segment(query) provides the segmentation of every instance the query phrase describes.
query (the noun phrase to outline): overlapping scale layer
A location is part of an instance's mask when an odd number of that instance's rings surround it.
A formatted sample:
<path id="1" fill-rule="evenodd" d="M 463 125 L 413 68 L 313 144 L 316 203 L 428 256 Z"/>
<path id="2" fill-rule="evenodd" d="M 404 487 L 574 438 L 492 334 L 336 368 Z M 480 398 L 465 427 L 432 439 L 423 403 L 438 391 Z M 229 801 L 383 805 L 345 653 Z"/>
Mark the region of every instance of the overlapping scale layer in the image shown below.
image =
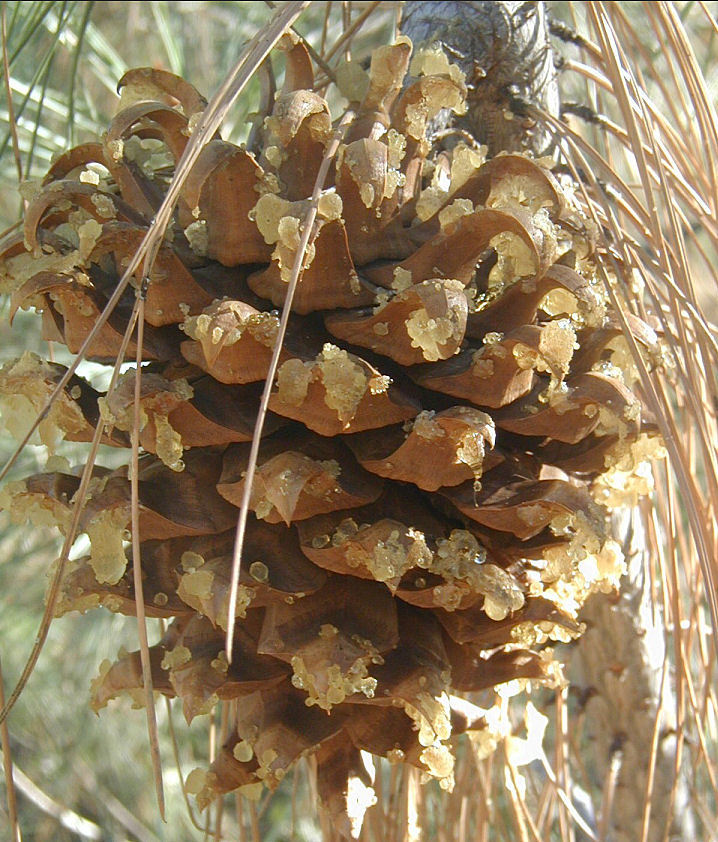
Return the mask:
<path id="1" fill-rule="evenodd" d="M 488 727 L 481 711 L 453 696 L 518 678 L 548 680 L 554 673 L 540 644 L 580 633 L 577 609 L 592 589 L 615 587 L 623 565 L 618 546 L 605 534 L 605 513 L 590 494 L 600 476 L 617 465 L 630 474 L 654 435 L 632 390 L 626 352 L 596 269 L 595 236 L 566 182 L 552 173 L 551 163 L 509 153 L 487 161 L 471 146 L 433 147 L 427 128 L 440 108 L 461 110 L 465 91 L 461 74 L 439 55 L 413 58 L 408 40 L 377 50 L 321 197 L 281 356 L 252 492 L 231 665 L 223 655 L 233 537 L 262 381 L 266 377 L 305 212 L 333 127 L 328 104 L 313 87 L 311 64 L 303 46 L 286 37 L 287 81 L 266 121 L 259 155 L 216 138 L 205 149 L 184 187 L 174 220 L 148 278 L 140 403 L 139 536 L 147 613 L 171 619 L 167 634 L 150 652 L 155 690 L 180 698 L 188 721 L 222 700 L 238 699 L 238 718 L 214 765 L 190 781 L 202 805 L 228 790 L 276 786 L 297 757 L 315 752 L 319 791 L 342 834 L 356 836 L 373 791 L 361 750 L 411 764 L 451 787 L 456 733 Z M 78 352 L 156 211 L 205 101 L 188 83 L 158 70 L 136 70 L 123 78 L 121 107 L 102 142 L 77 147 L 58 159 L 27 209 L 24 231 L 2 244 L 2 277 L 14 307 L 41 311 L 44 336 Z M 66 571 L 57 614 L 101 605 L 129 615 L 136 609 L 128 547 L 131 492 L 126 470 L 96 469 L 81 522 L 92 549 Z M 133 422 L 134 369 L 129 366 L 110 395 L 101 395 L 74 376 L 39 429 L 44 442 L 87 441 L 102 417 L 105 443 L 127 449 Z M 0 499 L 15 517 L 67 528 L 79 473 L 52 471 L 6 487 Z M 61 378 L 63 367 L 28 356 L 0 370 L 0 398 L 5 426 L 19 432 Z M 120 692 L 140 697 L 142 675 L 137 652 L 103 665 L 91 691 L 96 710 Z M 115 363 L 136 292 L 130 289 L 89 346 L 89 359 Z M 634 318 L 630 326 L 648 356 L 658 347 L 651 329 Z"/>

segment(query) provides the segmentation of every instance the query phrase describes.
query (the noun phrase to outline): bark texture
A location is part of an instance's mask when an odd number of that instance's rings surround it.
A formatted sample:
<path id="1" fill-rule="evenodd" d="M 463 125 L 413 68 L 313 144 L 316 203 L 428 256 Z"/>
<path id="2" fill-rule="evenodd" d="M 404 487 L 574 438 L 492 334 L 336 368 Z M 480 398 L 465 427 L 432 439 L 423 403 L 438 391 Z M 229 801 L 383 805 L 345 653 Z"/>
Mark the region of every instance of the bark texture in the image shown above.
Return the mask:
<path id="1" fill-rule="evenodd" d="M 600 793 L 612 775 L 615 779 L 615 788 L 609 815 L 602 818 L 611 842 L 634 842 L 641 839 L 645 802 L 654 734 L 657 727 L 656 758 L 650 797 L 651 807 L 646 842 L 660 842 L 670 824 L 674 839 L 695 839 L 685 782 L 679 781 L 674 808 L 671 815 L 671 792 L 674 780 L 675 729 L 675 700 L 670 689 L 670 675 L 663 684 L 663 668 L 666 657 L 664 625 L 652 602 L 646 562 L 646 536 L 638 515 L 630 512 L 616 524 L 615 532 L 623 535 L 628 570 L 619 595 L 614 597 L 597 594 L 588 600 L 581 615 L 588 628 L 573 650 L 571 662 L 571 680 L 585 698 L 586 729 L 591 750 L 584 759 L 592 778 L 593 791 Z"/>
<path id="2" fill-rule="evenodd" d="M 469 90 L 467 115 L 453 122 L 454 127 L 468 131 L 478 143 L 488 145 L 490 157 L 498 152 L 528 150 L 541 155 L 550 150 L 551 138 L 525 114 L 527 103 L 557 116 L 559 107 L 559 92 L 547 24 L 545 3 L 499 2 L 492 0 L 473 0 L 469 2 L 416 2 L 411 0 L 405 4 L 401 30 L 419 47 L 439 42 L 465 74 Z"/>

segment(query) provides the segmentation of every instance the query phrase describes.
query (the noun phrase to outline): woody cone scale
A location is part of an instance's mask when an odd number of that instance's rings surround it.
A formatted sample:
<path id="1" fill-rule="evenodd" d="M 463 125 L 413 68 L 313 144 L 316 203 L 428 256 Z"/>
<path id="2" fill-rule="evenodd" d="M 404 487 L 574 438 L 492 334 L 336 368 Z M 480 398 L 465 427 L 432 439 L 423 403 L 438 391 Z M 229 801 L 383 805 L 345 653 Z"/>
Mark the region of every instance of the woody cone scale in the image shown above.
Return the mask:
<path id="1" fill-rule="evenodd" d="M 222 701 L 236 700 L 236 721 L 212 766 L 189 777 L 201 807 L 223 793 L 275 787 L 300 756 L 315 755 L 319 796 L 342 835 L 355 838 L 374 795 L 369 754 L 412 765 L 451 789 L 456 735 L 487 728 L 484 712 L 465 697 L 510 680 L 560 681 L 547 641 L 566 641 L 580 633 L 579 607 L 591 592 L 615 588 L 624 565 L 618 544 L 606 534 L 606 511 L 617 485 L 635 470 L 654 435 L 632 390 L 633 372 L 620 323 L 608 304 L 595 229 L 587 220 L 571 180 L 552 171 L 552 162 L 512 152 L 490 158 L 466 138 L 434 144 L 429 125 L 440 109 L 463 110 L 466 91 L 463 76 L 438 49 L 414 54 L 407 38 L 374 51 L 369 72 L 348 64 L 337 83 L 354 111 L 322 190 L 275 377 L 252 490 L 239 588 L 231 665 L 224 654 L 232 551 L 256 416 L 310 196 L 335 125 L 304 46 L 285 35 L 286 78 L 252 152 L 216 137 L 205 147 L 189 177 L 146 285 L 140 417 L 139 534 L 146 613 L 169 621 L 165 637 L 150 649 L 154 690 L 180 700 L 188 722 Z M 45 338 L 78 353 L 157 211 L 205 102 L 190 84 L 161 70 L 139 68 L 121 79 L 121 104 L 105 136 L 61 155 L 29 202 L 23 230 L 2 243 L 2 283 L 17 308 L 40 312 Z M 65 569 L 56 615 L 102 606 L 131 616 L 136 610 L 130 547 L 130 433 L 134 424 L 135 340 L 125 350 L 126 370 L 108 395 L 74 375 L 38 429 L 52 455 L 61 441 L 89 442 L 98 423 L 104 424 L 102 443 L 128 456 L 120 469 L 95 467 L 80 524 L 92 549 Z M 46 472 L 6 486 L 0 499 L 16 519 L 68 528 L 81 472 L 54 454 Z M 19 434 L 65 373 L 64 367 L 28 353 L 0 370 L 4 426 Z M 139 652 L 103 664 L 91 690 L 94 710 L 121 693 L 143 699 Z M 92 340 L 87 358 L 110 367 L 117 362 L 139 277 Z M 629 326 L 647 356 L 657 351 L 650 327 L 632 317 Z"/>

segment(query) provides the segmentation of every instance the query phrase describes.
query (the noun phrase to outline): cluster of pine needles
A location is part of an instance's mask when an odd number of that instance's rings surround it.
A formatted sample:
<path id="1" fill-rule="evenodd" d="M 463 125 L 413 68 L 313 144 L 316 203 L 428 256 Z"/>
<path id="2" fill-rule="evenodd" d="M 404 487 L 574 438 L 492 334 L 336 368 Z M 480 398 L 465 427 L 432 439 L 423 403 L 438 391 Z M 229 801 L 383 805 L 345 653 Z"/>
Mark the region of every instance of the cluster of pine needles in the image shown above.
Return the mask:
<path id="1" fill-rule="evenodd" d="M 605 269 L 618 278 L 618 287 L 607 285 L 638 369 L 641 397 L 661 433 L 667 457 L 654 462 L 645 483 L 653 488 L 617 526 L 624 534 L 630 564 L 621 595 L 594 596 L 587 608 L 588 633 L 562 653 L 571 684 L 533 693 L 532 704 L 547 720 L 541 745 L 525 722 L 526 699 L 505 699 L 516 727 L 491 756 L 480 761 L 467 745 L 458 752 L 454 792 L 420 785 L 417 771 L 382 764 L 362 836 L 363 840 L 520 840 L 524 842 L 596 840 L 718 839 L 718 702 L 715 682 L 718 622 L 718 282 L 718 118 L 714 107 L 718 82 L 718 31 L 715 3 L 555 3 L 552 10 L 579 38 L 558 44 L 564 100 L 581 102 L 586 120 L 539 115 L 556 139 L 560 165 L 572 173 L 614 259 Z M 134 735 L 142 717 L 117 706 L 89 725 L 87 683 L 101 660 L 123 643 L 144 651 L 161 633 L 154 620 L 120 618 L 40 619 L 45 572 L 58 549 L 46 534 L 24 535 L 8 526 L 0 548 L 3 617 L 0 622 L 2 738 L 6 803 L 0 822 L 7 822 L 12 838 L 60 839 L 104 839 L 108 828 L 141 842 L 162 839 L 333 839 L 331 828 L 314 809 L 310 758 L 257 803 L 233 795 L 199 815 L 184 786 L 192 767 L 210 761 L 222 742 L 236 702 L 223 702 L 208 719 L 206 744 L 186 737 L 170 702 L 147 704 L 148 739 Z M 252 6 L 244 37 L 221 43 L 222 59 L 205 51 L 201 59 L 183 53 L 181 27 L 206 46 L 212 39 L 194 10 L 178 25 L 169 3 L 130 4 L 138 33 L 150 28 L 170 70 L 186 74 L 217 71 L 232 49 L 239 58 L 221 81 L 205 76 L 215 91 L 179 165 L 160 212 L 124 274 L 149 273 L 182 183 L 200 152 L 221 126 L 225 135 L 242 131 L 255 92 L 257 67 L 290 25 L 305 35 L 320 72 L 331 74 L 338 58 L 363 55 L 395 31 L 399 12 L 390 3 L 286 3 L 273 13 L 261 4 L 201 4 L 209 20 L 226 29 L 227 6 L 239 17 Z M 9 128 L 0 148 L 3 188 L 45 169 L 51 155 L 105 119 L 99 112 L 104 89 L 126 69 L 99 20 L 102 3 L 2 3 L 4 120 Z M 649 372 L 627 324 L 633 314 L 651 323 L 665 345 L 664 366 Z M 34 455 L 3 442 L 8 460 L 3 476 L 26 475 Z M 80 738 L 88 760 L 68 758 L 68 744 Z M 3 326 L 0 340 L 7 358 L 18 340 Z M 148 792 L 153 770 L 159 808 Z M 67 90 L 54 90 L 56 76 L 66 80 Z M 5 215 L 15 208 L 5 196 Z"/>

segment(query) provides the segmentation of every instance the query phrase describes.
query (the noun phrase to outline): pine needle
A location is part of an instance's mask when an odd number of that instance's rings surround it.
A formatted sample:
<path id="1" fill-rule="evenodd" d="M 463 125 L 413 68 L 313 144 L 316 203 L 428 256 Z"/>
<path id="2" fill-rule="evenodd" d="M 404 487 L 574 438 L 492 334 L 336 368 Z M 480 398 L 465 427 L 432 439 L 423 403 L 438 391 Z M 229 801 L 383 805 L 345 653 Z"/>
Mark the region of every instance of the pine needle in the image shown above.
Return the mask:
<path id="1" fill-rule="evenodd" d="M 582 203 L 607 236 L 604 277 L 637 366 L 646 402 L 655 417 L 669 453 L 668 465 L 655 467 L 656 499 L 644 512 L 653 616 L 668 641 L 667 659 L 655 704 L 650 752 L 642 760 L 648 771 L 642 799 L 641 838 L 652 838 L 663 716 L 672 713 L 676 731 L 668 814 L 678 807 L 688 766 L 694 776 L 689 805 L 706 834 L 716 833 L 715 806 L 718 790 L 715 742 L 718 550 L 718 454 L 715 447 L 718 352 L 713 304 L 716 294 L 714 267 L 718 248 L 718 125 L 697 39 L 692 43 L 685 26 L 698 17 L 707 41 L 718 34 L 718 24 L 703 0 L 696 4 L 644 3 L 640 21 L 627 3 L 572 4 L 592 29 L 583 35 L 582 60 L 566 60 L 564 76 L 582 77 L 589 97 L 604 113 L 599 125 L 577 132 L 545 114 L 535 113 L 561 137 L 568 169 L 583 178 Z M 468 752 L 457 762 L 455 796 L 423 790 L 416 816 L 426 840 L 548 839 L 603 838 L 611 833 L 623 756 L 620 749 L 592 792 L 598 829 L 583 821 L 574 802 L 575 786 L 591 787 L 582 738 L 585 715 L 570 708 L 564 695 L 556 705 L 553 770 L 547 758 L 520 799 L 516 771 L 497 757 L 481 763 Z M 90 336 L 23 441 L 0 474 L 2 480 L 69 381 L 133 277 L 149 275 L 186 175 L 269 49 L 308 3 L 288 3 L 249 45 L 206 110 L 180 162 L 165 202 Z M 162 805 L 162 776 L 152 692 L 140 565 L 138 490 L 141 332 L 137 344 L 132 463 L 133 572 L 148 723 L 158 799 Z M 410 776 L 393 771 L 387 797 L 377 782 L 379 805 L 368 813 L 362 840 L 404 839 L 414 793 Z M 280 338 L 266 381 L 238 518 L 228 613 L 226 649 L 231 662 L 242 546 L 263 421 L 278 364 Z M 0 717 L 4 721 L 38 658 L 53 614 L 65 561 L 75 536 L 102 427 L 99 423 L 73 518 L 50 589 L 45 615 L 23 676 Z M 19 38 L 13 27 L 19 12 L 13 7 L 10 24 L 13 50 L 8 53 L 6 7 L 2 8 L 5 89 L 12 110 L 12 61 L 37 29 L 67 20 L 74 6 L 65 3 L 54 18 L 44 3 L 25 20 Z M 16 170 L 22 175 L 23 112 L 41 117 L 53 94 L 49 86 L 49 59 L 45 59 L 16 114 L 11 113 L 6 144 L 12 144 Z M 626 319 L 633 312 L 660 322 L 663 340 L 676 362 L 674 368 L 656 372 L 636 345 Z M 328 4 L 318 51 L 325 74 L 379 4 L 370 2 L 331 47 Z M 315 217 L 306 217 L 282 318 L 284 331 Z M 270 801 L 243 810 L 241 797 L 236 810 L 243 838 L 248 817 L 253 839 L 261 839 L 260 820 Z M 182 56 L 171 52 L 171 31 L 163 34 L 174 67 Z M 514 784 L 510 803 L 503 785 L 506 770 Z M 169 28 L 164 3 L 152 6 Z M 643 293 L 630 286 L 639 275 L 646 284 Z M 295 774 L 292 800 L 295 810 L 299 777 Z M 219 839 L 220 822 L 205 831 Z M 192 824 L 200 829 L 183 788 Z M 504 827 L 511 814 L 517 830 Z M 177 766 L 180 754 L 171 728 Z M 42 139 L 36 128 L 31 148 Z M 323 187 L 317 178 L 313 200 Z M 88 25 L 87 39 L 98 37 Z"/>
<path id="2" fill-rule="evenodd" d="M 133 561 L 133 579 L 143 683 L 150 750 L 154 776 L 155 789 L 161 818 L 165 821 L 165 803 L 160 751 L 154 698 L 149 646 L 147 634 L 141 563 L 139 495 L 139 440 L 141 425 L 141 383 L 144 324 L 144 289 L 141 285 L 135 303 L 137 332 L 136 345 L 136 362 L 131 440 L 130 482 L 131 488 L 131 526 Z"/>
<path id="3" fill-rule="evenodd" d="M 104 428 L 104 420 L 100 417 L 95 427 L 86 462 L 82 472 L 79 486 L 75 496 L 76 501 L 73 506 L 71 521 L 47 591 L 42 619 L 32 648 L 19 679 L 9 699 L 0 712 L 0 723 L 3 723 L 21 695 L 36 665 L 48 635 L 59 597 L 61 584 L 72 546 L 79 530 L 80 521 L 87 498 L 87 494 Z M 134 329 L 134 320 L 130 318 L 118 352 L 118 360 L 123 360 Z M 118 361 L 113 370 L 113 374 L 108 389 L 108 393 L 112 392 L 119 376 L 120 366 Z"/>
<path id="4" fill-rule="evenodd" d="M 301 12 L 308 0 L 296 0 L 285 5 L 269 25 L 248 44 L 236 66 L 206 108 L 177 166 L 177 170 L 163 202 L 136 252 L 129 262 L 113 293 L 92 329 L 85 339 L 74 360 L 47 400 L 25 436 L 0 471 L 0 483 L 5 478 L 37 428 L 87 355 L 92 343 L 118 304 L 131 279 L 142 265 L 142 276 L 148 278 L 184 182 L 202 150 L 218 129 L 226 113 L 258 67 L 289 25 Z"/>
<path id="5" fill-rule="evenodd" d="M 12 93 L 10 81 L 10 72 L 8 56 L 7 30 L 6 11 L 6 3 L 2 2 L 0 6 L 0 14 L 2 34 L 3 72 L 8 111 L 8 119 L 12 141 L 13 152 L 17 171 L 18 183 L 21 183 L 23 179 L 23 170 L 17 133 L 17 125 L 14 110 Z"/>
<path id="6" fill-rule="evenodd" d="M 18 819 L 17 802 L 13 774 L 13 766 L 9 731 L 6 719 L 0 725 L 0 743 L 3 755 L 3 764 L 7 796 L 8 818 L 13 842 L 21 842 L 21 837 Z M 5 707 L 4 684 L 4 678 L 0 661 L 0 707 Z"/>
<path id="7" fill-rule="evenodd" d="M 165 705 L 167 716 L 168 728 L 170 736 L 173 756 L 175 764 L 175 769 L 177 773 L 187 814 L 193 827 L 199 831 L 204 833 L 204 829 L 199 823 L 196 817 L 186 789 L 185 778 L 182 771 L 182 767 L 176 731 L 173 720 L 171 703 L 169 698 L 165 697 Z"/>
<path id="8" fill-rule="evenodd" d="M 72 61 L 72 65 L 69 82 L 68 115 L 67 123 L 68 129 L 68 143 L 74 146 L 75 138 L 75 97 L 77 90 L 77 77 L 84 37 L 89 26 L 90 20 L 94 5 L 94 0 L 91 2 L 86 2 L 78 32 L 77 39 L 77 44 L 73 52 Z"/>
<path id="9" fill-rule="evenodd" d="M 103 837 L 102 829 L 94 822 L 72 810 L 52 798 L 31 780 L 19 767 L 14 766 L 14 782 L 18 790 L 48 817 L 72 834 L 83 839 L 100 841 Z"/>
<path id="10" fill-rule="evenodd" d="M 347 26 L 341 36 L 323 57 L 324 61 L 328 62 L 347 45 L 374 11 L 380 4 L 380 0 L 373 0 L 351 24 Z"/>
<path id="11" fill-rule="evenodd" d="M 226 651 L 228 662 L 232 663 L 232 655 L 237 597 L 242 553 L 254 477 L 256 469 L 263 426 L 286 332 L 294 295 L 303 267 L 303 263 L 317 214 L 320 196 L 331 164 L 337 152 L 345 130 L 354 115 L 353 111 L 346 111 L 327 146 L 318 171 L 308 209 L 301 224 L 301 235 L 291 272 L 276 339 L 258 410 L 245 477 L 232 560 L 227 622 Z"/>

